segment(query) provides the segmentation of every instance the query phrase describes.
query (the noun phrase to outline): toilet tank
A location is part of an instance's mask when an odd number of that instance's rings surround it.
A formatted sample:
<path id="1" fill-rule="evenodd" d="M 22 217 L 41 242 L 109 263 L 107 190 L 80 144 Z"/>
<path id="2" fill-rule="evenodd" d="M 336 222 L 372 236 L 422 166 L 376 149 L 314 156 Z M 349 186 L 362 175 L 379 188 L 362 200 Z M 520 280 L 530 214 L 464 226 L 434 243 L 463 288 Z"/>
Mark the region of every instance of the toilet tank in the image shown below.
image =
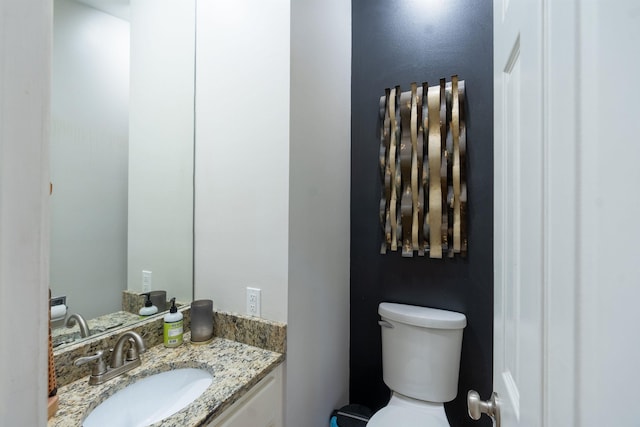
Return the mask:
<path id="1" fill-rule="evenodd" d="M 461 313 L 425 307 L 383 302 L 379 306 L 379 310 L 382 339 L 383 380 L 391 390 L 412 398 L 432 402 L 447 402 L 454 399 L 457 394 L 461 350 L 463 330 L 466 325 L 466 317 Z"/>

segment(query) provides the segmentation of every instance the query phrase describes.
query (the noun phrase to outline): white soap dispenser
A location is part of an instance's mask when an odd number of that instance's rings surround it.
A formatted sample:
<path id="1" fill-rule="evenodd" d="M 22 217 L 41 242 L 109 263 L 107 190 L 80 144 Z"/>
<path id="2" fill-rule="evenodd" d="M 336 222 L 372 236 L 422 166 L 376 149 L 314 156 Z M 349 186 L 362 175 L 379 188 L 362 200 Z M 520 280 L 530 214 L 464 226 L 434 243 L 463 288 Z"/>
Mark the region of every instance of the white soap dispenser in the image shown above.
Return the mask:
<path id="1" fill-rule="evenodd" d="M 164 347 L 177 347 L 183 343 L 183 314 L 177 311 L 177 308 L 175 304 L 175 297 L 170 300 L 171 306 L 169 313 L 164 316 Z"/>
<path id="2" fill-rule="evenodd" d="M 158 312 L 158 308 L 154 305 L 152 303 L 150 299 L 150 292 L 146 293 L 140 294 L 140 296 L 145 296 L 146 300 L 143 307 L 139 310 L 139 314 L 141 318 L 144 318 L 152 315 L 157 313 Z"/>

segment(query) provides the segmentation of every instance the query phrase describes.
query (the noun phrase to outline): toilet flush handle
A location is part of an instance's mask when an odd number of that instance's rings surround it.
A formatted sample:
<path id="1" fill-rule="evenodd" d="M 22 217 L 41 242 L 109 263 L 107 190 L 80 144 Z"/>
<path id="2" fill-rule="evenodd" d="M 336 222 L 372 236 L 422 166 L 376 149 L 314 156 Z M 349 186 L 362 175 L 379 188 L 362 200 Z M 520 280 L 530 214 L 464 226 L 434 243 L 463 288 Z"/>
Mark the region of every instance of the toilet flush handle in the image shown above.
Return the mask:
<path id="1" fill-rule="evenodd" d="M 393 324 L 385 320 L 382 320 L 378 321 L 379 325 L 383 327 L 390 328 L 394 328 Z"/>

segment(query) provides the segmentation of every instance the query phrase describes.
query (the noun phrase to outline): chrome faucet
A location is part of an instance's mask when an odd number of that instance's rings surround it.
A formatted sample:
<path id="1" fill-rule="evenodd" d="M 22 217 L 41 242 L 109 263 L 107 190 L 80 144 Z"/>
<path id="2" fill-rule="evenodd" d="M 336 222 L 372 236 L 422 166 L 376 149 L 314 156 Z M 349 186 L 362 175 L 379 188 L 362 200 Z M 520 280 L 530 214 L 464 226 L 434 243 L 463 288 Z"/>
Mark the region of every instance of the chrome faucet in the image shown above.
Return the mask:
<path id="1" fill-rule="evenodd" d="M 90 330 L 86 321 L 80 314 L 74 313 L 69 316 L 66 321 L 65 326 L 70 327 L 75 326 L 77 320 L 78 325 L 80 329 L 80 334 L 82 338 L 90 336 Z"/>
<path id="2" fill-rule="evenodd" d="M 130 370 L 141 365 L 141 361 L 139 354 L 144 352 L 146 349 L 143 338 L 137 332 L 131 331 L 126 331 L 118 339 L 112 353 L 110 366 L 107 366 L 102 358 L 103 354 L 102 350 L 98 351 L 93 355 L 79 358 L 74 361 L 74 365 L 79 366 L 87 362 L 95 361 L 89 381 L 89 385 L 96 385 L 101 384 Z M 125 343 L 130 345 L 124 358 L 124 351 Z"/>

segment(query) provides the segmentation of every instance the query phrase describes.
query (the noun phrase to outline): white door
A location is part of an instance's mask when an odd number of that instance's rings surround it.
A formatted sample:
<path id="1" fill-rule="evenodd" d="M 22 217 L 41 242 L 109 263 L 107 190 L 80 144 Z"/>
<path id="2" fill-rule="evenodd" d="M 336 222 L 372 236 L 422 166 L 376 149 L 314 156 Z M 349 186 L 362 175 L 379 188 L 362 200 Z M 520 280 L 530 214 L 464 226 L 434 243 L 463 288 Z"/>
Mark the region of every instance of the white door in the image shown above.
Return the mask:
<path id="1" fill-rule="evenodd" d="M 543 117 L 543 2 L 535 0 L 495 0 L 494 5 L 494 267 L 494 357 L 493 381 L 500 408 L 501 425 L 506 427 L 543 425 L 543 305 L 545 266 L 544 240 L 545 196 L 544 134 Z"/>
<path id="2" fill-rule="evenodd" d="M 637 100 L 640 95 L 638 47 L 640 40 L 640 3 L 636 0 L 599 1 L 585 0 L 494 0 L 494 183 L 494 383 L 502 426 L 638 426 L 637 399 L 639 339 L 628 331 L 640 322 L 638 277 L 640 269 L 638 245 L 640 205 L 637 195 L 640 121 Z M 481 409 L 492 411 L 491 404 L 477 405 L 474 415 Z"/>

